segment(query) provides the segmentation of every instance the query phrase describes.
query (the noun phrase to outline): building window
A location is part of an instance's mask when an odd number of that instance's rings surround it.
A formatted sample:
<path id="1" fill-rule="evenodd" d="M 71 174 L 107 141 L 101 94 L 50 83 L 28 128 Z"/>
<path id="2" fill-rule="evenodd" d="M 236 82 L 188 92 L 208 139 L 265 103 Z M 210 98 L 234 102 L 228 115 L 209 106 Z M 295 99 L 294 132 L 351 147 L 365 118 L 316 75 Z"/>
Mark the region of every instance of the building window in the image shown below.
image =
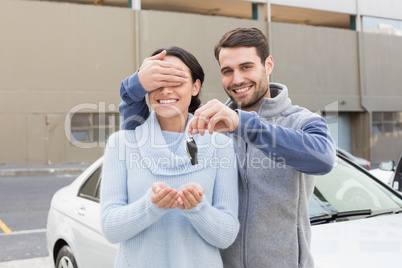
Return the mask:
<path id="1" fill-rule="evenodd" d="M 74 113 L 71 118 L 71 140 L 83 143 L 100 142 L 105 142 L 110 135 L 119 129 L 120 122 L 118 113 Z"/>
<path id="2" fill-rule="evenodd" d="M 402 112 L 373 112 L 372 115 L 372 135 L 391 133 L 392 134 L 402 134 Z"/>
<path id="3" fill-rule="evenodd" d="M 381 18 L 365 16 L 362 18 L 362 22 L 363 32 L 374 33 L 386 34 L 391 35 L 402 36 L 402 22 L 401 20 L 397 20 Z"/>

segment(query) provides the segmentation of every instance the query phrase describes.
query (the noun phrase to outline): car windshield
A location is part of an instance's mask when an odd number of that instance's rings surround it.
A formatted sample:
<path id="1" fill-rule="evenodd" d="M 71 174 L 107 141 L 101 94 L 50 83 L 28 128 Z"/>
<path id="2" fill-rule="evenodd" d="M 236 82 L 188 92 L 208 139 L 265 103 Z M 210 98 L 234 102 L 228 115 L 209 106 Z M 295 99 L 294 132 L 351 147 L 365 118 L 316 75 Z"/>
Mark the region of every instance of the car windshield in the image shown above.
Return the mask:
<path id="1" fill-rule="evenodd" d="M 357 168 L 340 158 L 337 158 L 337 162 L 332 171 L 326 175 L 320 176 L 316 176 L 315 188 L 313 197 L 310 199 L 309 208 L 310 219 L 313 223 L 314 219 L 320 219 L 320 217 L 331 216 L 333 220 L 348 220 L 352 217 L 360 218 L 363 217 L 370 217 L 386 213 L 398 213 L 402 207 L 402 199 L 391 191 Z M 335 215 L 344 215 L 341 217 L 333 217 Z"/>

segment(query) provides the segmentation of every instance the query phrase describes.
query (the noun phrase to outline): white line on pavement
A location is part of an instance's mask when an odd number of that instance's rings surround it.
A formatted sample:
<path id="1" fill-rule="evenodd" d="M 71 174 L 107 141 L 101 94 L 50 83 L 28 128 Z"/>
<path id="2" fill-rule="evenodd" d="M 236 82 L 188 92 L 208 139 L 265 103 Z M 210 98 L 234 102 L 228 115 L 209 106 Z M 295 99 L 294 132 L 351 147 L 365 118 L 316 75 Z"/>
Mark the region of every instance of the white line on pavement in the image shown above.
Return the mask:
<path id="1" fill-rule="evenodd" d="M 16 260 L 4 262 L 0 262 L 0 268 L 27 268 L 25 267 L 34 268 L 49 268 L 54 267 L 51 262 L 49 257 L 44 257 L 40 258 L 26 259 L 20 260 Z"/>
<path id="2" fill-rule="evenodd" d="M 36 229 L 32 230 L 28 230 L 18 231 L 14 231 L 10 233 L 0 233 L 0 236 L 6 236 L 15 235 L 26 234 L 37 233 L 41 233 L 46 232 L 46 229 Z"/>

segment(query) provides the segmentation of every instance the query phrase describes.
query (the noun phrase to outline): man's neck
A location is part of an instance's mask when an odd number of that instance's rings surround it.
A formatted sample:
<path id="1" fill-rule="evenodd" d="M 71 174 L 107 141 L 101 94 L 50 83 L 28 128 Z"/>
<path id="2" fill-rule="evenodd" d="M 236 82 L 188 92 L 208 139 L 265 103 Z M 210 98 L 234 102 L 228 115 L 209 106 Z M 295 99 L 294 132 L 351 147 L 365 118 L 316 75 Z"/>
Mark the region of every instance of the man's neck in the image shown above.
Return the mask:
<path id="1" fill-rule="evenodd" d="M 242 108 L 240 107 L 241 110 L 249 112 L 254 111 L 256 112 L 257 111 L 260 104 L 264 99 L 265 98 L 271 98 L 270 89 L 269 87 L 265 95 L 256 103 L 252 106 L 246 108 Z"/>

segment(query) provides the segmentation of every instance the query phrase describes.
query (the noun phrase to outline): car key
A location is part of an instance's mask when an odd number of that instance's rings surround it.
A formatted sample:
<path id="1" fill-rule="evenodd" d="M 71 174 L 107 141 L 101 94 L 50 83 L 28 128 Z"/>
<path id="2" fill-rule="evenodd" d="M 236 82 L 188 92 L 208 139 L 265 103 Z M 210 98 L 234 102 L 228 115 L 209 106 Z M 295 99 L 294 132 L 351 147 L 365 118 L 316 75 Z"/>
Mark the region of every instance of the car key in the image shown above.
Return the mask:
<path id="1" fill-rule="evenodd" d="M 198 164 L 197 154 L 198 152 L 197 144 L 196 143 L 192 136 L 190 135 L 191 136 L 187 139 L 186 140 L 186 149 L 188 157 L 191 159 L 191 164 L 194 165 Z"/>

